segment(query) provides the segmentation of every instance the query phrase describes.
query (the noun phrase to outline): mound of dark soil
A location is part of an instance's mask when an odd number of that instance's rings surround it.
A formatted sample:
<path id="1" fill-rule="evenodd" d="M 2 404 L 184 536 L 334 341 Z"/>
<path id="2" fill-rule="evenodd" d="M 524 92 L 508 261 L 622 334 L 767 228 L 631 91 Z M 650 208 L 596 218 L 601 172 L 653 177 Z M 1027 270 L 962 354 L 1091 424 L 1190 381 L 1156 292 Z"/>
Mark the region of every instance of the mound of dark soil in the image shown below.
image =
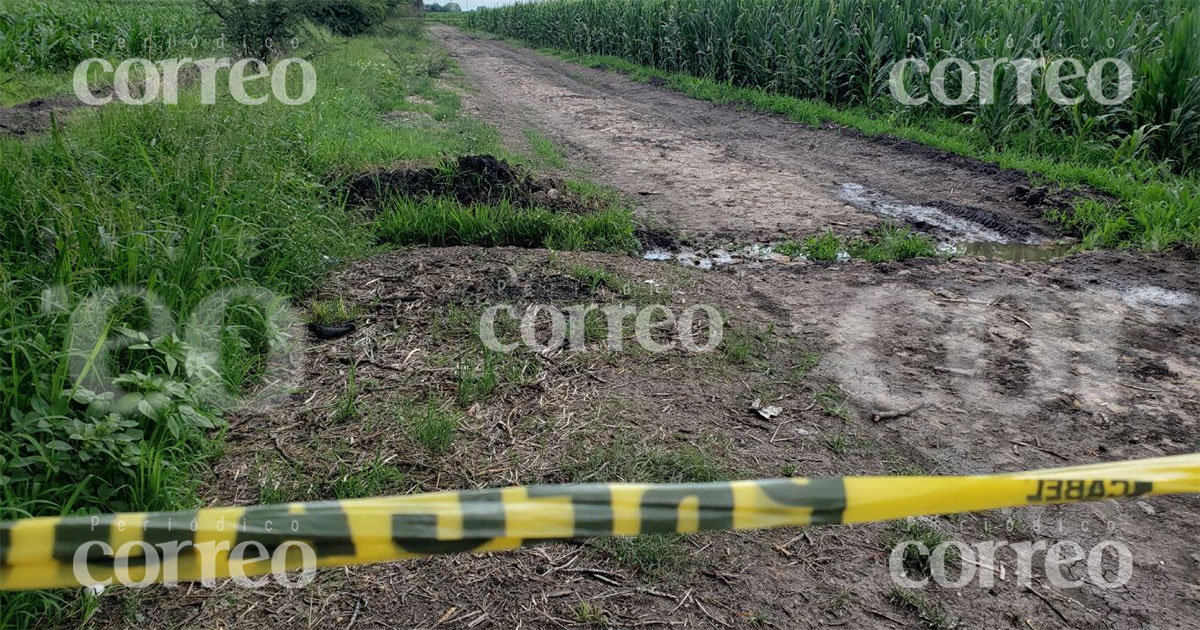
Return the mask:
<path id="1" fill-rule="evenodd" d="M 557 211 L 584 213 L 599 210 L 601 204 L 595 200 L 587 200 L 567 191 L 563 182 L 547 178 L 537 178 L 523 168 L 490 155 L 470 155 L 446 160 L 437 166 L 382 170 L 358 175 L 347 183 L 348 201 L 352 204 L 372 207 L 380 200 L 395 196 L 418 197 L 450 197 L 464 204 L 498 205 L 503 202 L 520 207 L 537 207 Z"/>
<path id="2" fill-rule="evenodd" d="M 68 110 L 83 106 L 83 103 L 72 97 L 63 97 L 51 99 L 36 99 L 10 107 L 0 107 L 0 135 L 22 136 L 47 131 L 51 128 L 52 115 L 61 115 Z M 93 96 L 101 96 L 102 92 L 94 91 Z"/>

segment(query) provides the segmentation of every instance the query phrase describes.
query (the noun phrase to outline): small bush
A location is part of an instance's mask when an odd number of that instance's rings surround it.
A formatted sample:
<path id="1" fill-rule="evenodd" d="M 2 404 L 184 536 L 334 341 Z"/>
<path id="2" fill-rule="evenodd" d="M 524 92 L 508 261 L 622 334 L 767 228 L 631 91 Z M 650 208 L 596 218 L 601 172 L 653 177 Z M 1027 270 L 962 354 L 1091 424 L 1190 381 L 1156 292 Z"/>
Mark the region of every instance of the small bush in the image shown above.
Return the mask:
<path id="1" fill-rule="evenodd" d="M 303 7 L 289 0 L 202 0 L 205 6 L 221 20 L 225 28 L 225 34 L 231 44 L 246 53 L 264 59 L 270 57 L 274 51 L 295 35 L 297 26 L 304 15 Z"/>
<path id="2" fill-rule="evenodd" d="M 327 27 L 337 34 L 347 36 L 358 35 L 383 22 L 395 7 L 396 3 L 383 0 L 310 0 L 303 6 L 305 15 L 316 22 Z"/>

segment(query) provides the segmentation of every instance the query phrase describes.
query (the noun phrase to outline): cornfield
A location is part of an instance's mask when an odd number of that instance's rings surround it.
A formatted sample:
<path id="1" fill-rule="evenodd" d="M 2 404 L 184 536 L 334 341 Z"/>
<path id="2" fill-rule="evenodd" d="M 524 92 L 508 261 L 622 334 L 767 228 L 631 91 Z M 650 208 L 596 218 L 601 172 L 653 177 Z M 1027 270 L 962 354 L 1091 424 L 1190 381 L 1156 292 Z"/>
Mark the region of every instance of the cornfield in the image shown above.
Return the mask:
<path id="1" fill-rule="evenodd" d="M 135 57 L 158 58 L 182 56 L 211 44 L 220 34 L 219 23 L 194 0 L 157 0 L 145 2 L 117 2 L 96 0 L 85 2 L 46 2 L 34 0 L 0 0 L 0 71 L 66 70 L 91 57 Z"/>
<path id="2" fill-rule="evenodd" d="M 1169 162 L 1177 172 L 1195 171 L 1200 164 L 1200 38 L 1200 6 L 1189 0 L 553 0 L 471 12 L 468 25 L 543 46 L 593 55 L 615 56 L 660 70 L 836 104 L 900 111 L 889 91 L 889 72 L 894 62 L 912 56 L 933 65 L 950 56 L 970 61 L 993 58 L 1075 58 L 1087 65 L 1104 58 L 1122 59 L 1134 70 L 1134 94 L 1115 109 L 1085 98 L 1081 104 L 1064 108 L 1039 91 L 1028 106 L 1016 102 L 1016 72 L 1008 65 L 996 69 L 996 103 L 947 106 L 929 102 L 920 112 L 971 120 L 993 142 L 1020 143 L 1026 148 L 1059 143 L 1080 157 L 1108 159 L 1121 150 Z M 1105 94 L 1116 93 L 1116 72 L 1105 74 Z M 961 76 L 947 75 L 947 93 L 956 94 Z"/>

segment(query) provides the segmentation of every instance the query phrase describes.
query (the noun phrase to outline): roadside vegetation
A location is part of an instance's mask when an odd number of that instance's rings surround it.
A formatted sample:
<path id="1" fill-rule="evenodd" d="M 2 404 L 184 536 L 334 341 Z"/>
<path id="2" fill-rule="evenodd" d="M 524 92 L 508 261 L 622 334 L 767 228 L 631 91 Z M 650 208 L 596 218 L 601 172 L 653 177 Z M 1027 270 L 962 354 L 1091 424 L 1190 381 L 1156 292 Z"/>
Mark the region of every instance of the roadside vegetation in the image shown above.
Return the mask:
<path id="1" fill-rule="evenodd" d="M 870 231 L 866 236 L 849 238 L 838 235 L 832 230 L 800 240 L 787 240 L 773 246 L 776 252 L 791 257 L 804 257 L 812 261 L 827 262 L 847 258 L 857 258 L 872 262 L 900 261 L 921 257 L 935 257 L 939 255 L 937 246 L 929 236 L 901 226 L 886 224 Z"/>
<path id="2" fill-rule="evenodd" d="M 657 79 L 691 96 L 719 103 L 744 104 L 813 125 L 831 122 L 873 134 L 888 134 L 1027 172 L 1066 187 L 1090 186 L 1117 199 L 1115 205 L 1089 199 L 1051 217 L 1082 237 L 1084 247 L 1134 247 L 1155 251 L 1200 246 L 1200 51 L 1193 45 L 1200 37 L 1200 8 L 1187 1 L 1034 0 L 972 1 L 864 0 L 669 0 L 664 2 L 600 0 L 555 0 L 470 12 L 467 25 L 551 49 L 575 61 L 624 71 L 641 80 Z M 1088 98 L 1071 107 L 1059 106 L 1038 90 L 1029 106 L 1015 102 L 1016 73 L 1010 66 L 996 70 L 997 102 L 981 106 L 976 99 L 954 107 L 933 102 L 917 107 L 901 106 L 890 94 L 888 84 L 891 62 L 910 56 L 932 65 L 943 58 L 1076 58 L 1088 64 L 1109 56 L 1127 61 L 1134 70 L 1134 93 L 1121 107 L 1107 107 Z M 958 94 L 961 75 L 947 74 L 947 93 Z M 1115 75 L 1105 75 L 1106 95 L 1115 93 Z M 1080 79 L 1071 89 L 1082 91 Z"/>
<path id="3" fill-rule="evenodd" d="M 385 205 L 387 209 L 378 221 L 376 232 L 383 241 L 399 245 L 424 244 L 439 246 L 457 245 L 543 247 L 551 249 L 613 251 L 630 251 L 638 246 L 633 234 L 632 217 L 628 210 L 615 209 L 584 215 L 555 212 L 538 208 L 517 208 L 506 202 L 494 206 L 478 204 L 465 205 L 452 199 L 439 198 L 427 199 L 399 198 Z"/>
<path id="4" fill-rule="evenodd" d="M 71 67 L 83 58 L 197 56 L 187 42 L 171 41 L 168 35 L 196 33 L 209 46 L 240 33 L 295 35 L 299 45 L 286 56 L 306 56 L 316 69 L 319 90 L 304 106 L 287 106 L 275 100 L 251 108 L 233 101 L 220 77 L 216 104 L 203 105 L 196 84 L 182 86 L 179 104 L 113 105 L 64 111 L 49 134 L 0 138 L 0 232 L 6 245 L 0 255 L 0 513 L 0 520 L 71 513 L 184 509 L 198 504 L 196 471 L 221 452 L 224 404 L 207 397 L 197 381 L 239 393 L 260 385 L 265 357 L 283 341 L 267 334 L 264 308 L 235 302 L 223 315 L 215 382 L 199 373 L 184 323 L 206 298 L 230 286 L 261 286 L 284 298 L 305 298 L 339 262 L 377 251 L 378 244 L 502 244 L 626 250 L 634 243 L 628 210 L 598 208 L 594 214 L 555 213 L 545 209 L 396 198 L 372 212 L 348 202 L 342 184 L 355 174 L 395 163 L 437 163 L 446 154 L 503 154 L 495 130 L 459 114 L 458 93 L 436 78 L 453 70 L 445 56 L 422 37 L 420 24 L 404 19 L 397 2 L 323 0 L 288 4 L 305 12 L 265 27 L 251 18 L 280 2 L 213 1 L 219 16 L 190 3 L 0 0 L 0 83 L 8 101 L 69 91 Z M 22 627 L 88 617 L 96 600 L 70 592 L 0 593 L 0 627 Z M 443 452 L 453 441 L 457 414 L 430 401 L 399 404 L 395 420 L 423 449 Z M 399 483 L 394 469 L 381 465 L 345 472 L 332 487 L 337 496 L 362 496 Z M 111 287 L 136 288 L 93 317 L 95 338 L 80 338 L 79 304 Z M 334 325 L 357 318 L 355 306 L 338 300 L 315 302 L 305 320 Z M 352 419 L 362 411 L 354 372 L 330 414 Z M 92 386 L 101 367 L 123 391 L 114 396 Z M 305 495 L 275 486 L 264 498 Z M 136 292 L 161 300 L 162 312 Z M 254 53 L 227 46 L 219 54 Z M 300 93 L 297 72 L 288 92 Z"/>

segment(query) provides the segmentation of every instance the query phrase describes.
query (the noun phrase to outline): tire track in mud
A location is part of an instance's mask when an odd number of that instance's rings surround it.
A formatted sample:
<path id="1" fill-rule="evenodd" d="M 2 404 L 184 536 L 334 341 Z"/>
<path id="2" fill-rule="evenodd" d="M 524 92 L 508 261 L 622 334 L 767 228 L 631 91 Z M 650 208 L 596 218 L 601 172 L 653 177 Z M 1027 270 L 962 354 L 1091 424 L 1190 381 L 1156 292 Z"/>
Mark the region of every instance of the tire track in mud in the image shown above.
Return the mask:
<path id="1" fill-rule="evenodd" d="M 1040 219 L 1041 209 L 1018 202 L 1019 191 L 1029 186 L 1025 175 L 941 153 L 901 140 L 867 138 L 853 131 L 814 129 L 773 116 L 713 105 L 664 88 L 632 82 L 622 75 L 585 68 L 435 24 L 428 29 L 450 52 L 478 91 L 466 97 L 467 107 L 520 145 L 523 129 L 536 127 L 573 152 L 572 160 L 588 167 L 594 178 L 638 200 L 641 212 L 684 235 L 742 240 L 762 240 L 811 234 L 836 226 L 840 231 L 859 232 L 879 224 L 880 214 L 847 202 L 837 191 L 848 184 L 936 213 L 950 207 L 958 218 L 986 217 L 987 228 L 1017 240 L 1035 240 L 1054 231 Z"/>

